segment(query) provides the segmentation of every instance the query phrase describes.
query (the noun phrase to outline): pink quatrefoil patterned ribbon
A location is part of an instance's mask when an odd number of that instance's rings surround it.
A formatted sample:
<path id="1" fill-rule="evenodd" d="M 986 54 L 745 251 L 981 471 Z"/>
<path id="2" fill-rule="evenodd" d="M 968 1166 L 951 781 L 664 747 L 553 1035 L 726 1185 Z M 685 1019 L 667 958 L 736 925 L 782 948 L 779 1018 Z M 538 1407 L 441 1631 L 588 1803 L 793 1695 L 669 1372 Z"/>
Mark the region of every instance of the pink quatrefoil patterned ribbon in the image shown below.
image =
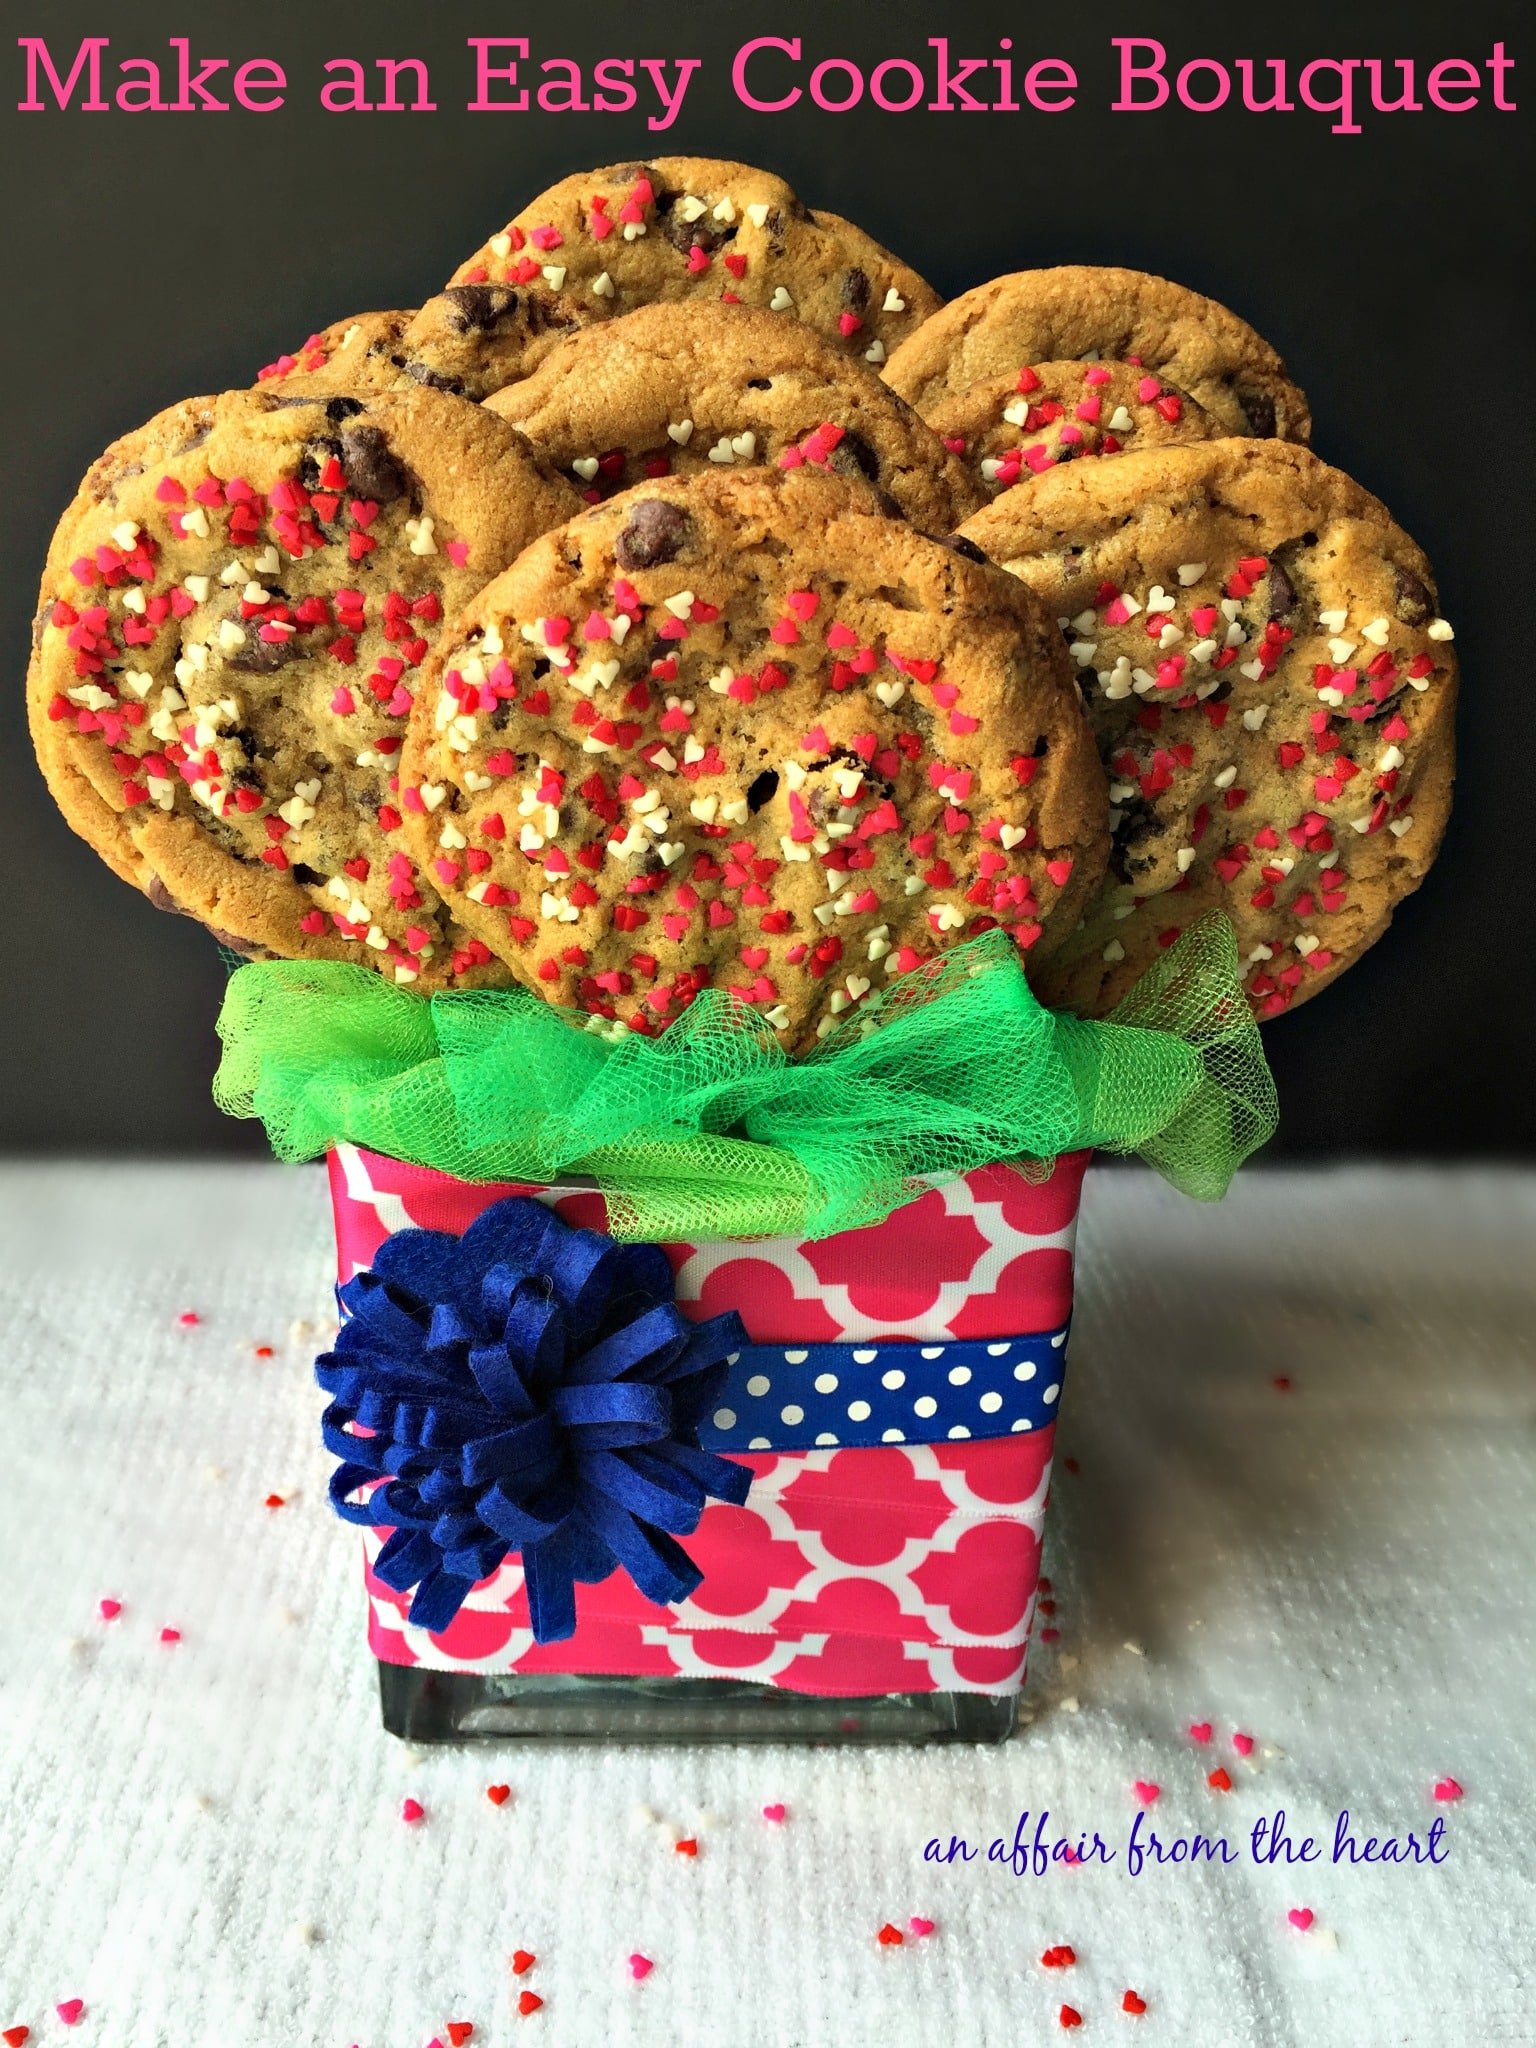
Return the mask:
<path id="1" fill-rule="evenodd" d="M 653 1606 L 623 1573 L 577 1589 L 576 1633 L 560 1643 L 535 1644 L 517 1557 L 475 1587 L 450 1625 L 434 1636 L 407 1623 L 408 1599 L 368 1573 L 370 1647 L 382 1661 L 446 1671 L 730 1677 L 831 1697 L 930 1691 L 1016 1692 L 1023 1683 L 1072 1294 L 1074 1232 L 1086 1154 L 1067 1155 L 1042 1182 L 997 1165 L 942 1184 L 872 1227 L 802 1244 L 785 1239 L 665 1245 L 681 1309 L 693 1319 L 737 1309 L 752 1341 L 750 1380 L 768 1379 L 762 1402 L 813 1411 L 817 1378 L 840 1377 L 835 1394 L 823 1394 L 810 1449 L 741 1448 L 773 1427 L 750 1422 L 747 1394 L 721 1433 L 754 1476 L 745 1506 L 711 1502 L 686 1546 L 704 1576 L 692 1597 L 672 1608 Z M 461 1232 L 491 1202 L 513 1193 L 534 1193 L 575 1226 L 604 1228 L 604 1198 L 591 1188 L 467 1183 L 342 1144 L 329 1157 L 341 1280 L 367 1265 L 387 1234 L 410 1225 Z M 922 1432 L 921 1397 L 883 1383 L 927 1348 L 975 1378 L 976 1433 L 926 1441 L 861 1441 L 869 1429 L 834 1423 L 830 1405 L 868 1407 L 889 1430 Z M 991 1386 L 1011 1388 L 999 1425 L 980 1401 Z M 368 1529 L 363 1538 L 370 1565 L 390 1532 Z"/>

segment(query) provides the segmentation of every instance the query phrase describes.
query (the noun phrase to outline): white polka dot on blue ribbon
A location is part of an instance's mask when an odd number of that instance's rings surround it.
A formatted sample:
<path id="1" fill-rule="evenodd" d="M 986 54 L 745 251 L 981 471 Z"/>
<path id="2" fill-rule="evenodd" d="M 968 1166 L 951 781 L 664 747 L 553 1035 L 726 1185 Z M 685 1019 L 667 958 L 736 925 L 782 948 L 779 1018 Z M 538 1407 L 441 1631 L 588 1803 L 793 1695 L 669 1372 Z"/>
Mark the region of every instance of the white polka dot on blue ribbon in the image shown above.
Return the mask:
<path id="1" fill-rule="evenodd" d="M 1054 1332 L 991 1340 L 747 1347 L 730 1360 L 724 1387 L 699 1428 L 702 1446 L 715 1451 L 781 1451 L 990 1438 L 1042 1429 L 1055 1419 L 1063 1379 L 1067 1327 Z"/>

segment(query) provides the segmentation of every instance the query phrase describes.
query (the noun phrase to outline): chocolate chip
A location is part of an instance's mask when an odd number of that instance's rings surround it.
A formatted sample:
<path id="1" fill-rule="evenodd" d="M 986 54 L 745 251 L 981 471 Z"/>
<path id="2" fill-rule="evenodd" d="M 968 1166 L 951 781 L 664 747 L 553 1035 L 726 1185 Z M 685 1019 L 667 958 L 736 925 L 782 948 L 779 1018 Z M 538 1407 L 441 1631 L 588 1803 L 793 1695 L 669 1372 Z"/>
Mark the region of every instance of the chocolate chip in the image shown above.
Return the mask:
<path id="1" fill-rule="evenodd" d="M 1279 561 L 1271 559 L 1269 570 L 1269 616 L 1271 620 L 1281 619 L 1294 609 L 1298 598 L 1295 588 L 1286 570 Z"/>
<path id="2" fill-rule="evenodd" d="M 303 886 L 310 887 L 323 886 L 326 880 L 325 876 L 305 863 L 294 863 L 291 870 L 293 880 Z"/>
<path id="3" fill-rule="evenodd" d="M 750 812 L 755 814 L 772 799 L 778 787 L 779 779 L 777 772 L 771 769 L 765 769 L 755 778 L 746 791 L 746 801 Z"/>
<path id="4" fill-rule="evenodd" d="M 274 672 L 305 652 L 295 635 L 269 640 L 262 639 L 253 622 L 246 627 L 245 643 L 227 659 L 229 667 L 246 673 L 265 674 Z"/>
<path id="5" fill-rule="evenodd" d="M 830 456 L 829 467 L 843 474 L 860 474 L 871 482 L 878 482 L 880 474 L 879 458 L 868 442 L 859 434 L 850 430 L 845 432 Z"/>
<path id="6" fill-rule="evenodd" d="M 768 378 L 755 378 L 748 379 L 747 388 L 755 390 L 772 390 L 772 380 Z"/>
<path id="7" fill-rule="evenodd" d="M 1237 391 L 1234 395 L 1249 424 L 1252 434 L 1261 437 L 1273 437 L 1276 430 L 1276 410 L 1273 396 L 1267 393 Z"/>
<path id="8" fill-rule="evenodd" d="M 406 359 L 401 365 L 406 374 L 419 384 L 431 389 L 455 395 L 463 395 L 465 388 L 463 380 L 446 375 L 430 368 L 424 363 L 415 359 Z"/>
<path id="9" fill-rule="evenodd" d="M 146 897 L 155 908 L 166 913 L 184 914 L 182 907 L 172 896 L 158 875 L 151 874 L 144 890 Z"/>
<path id="10" fill-rule="evenodd" d="M 326 417 L 333 422 L 338 422 L 355 417 L 366 409 L 360 400 L 346 396 L 338 396 L 329 400 L 325 407 Z"/>
<path id="11" fill-rule="evenodd" d="M 409 470 L 393 455 L 382 431 L 373 425 L 344 426 L 341 436 L 342 460 L 349 487 L 361 497 L 383 504 L 415 494 Z"/>
<path id="12" fill-rule="evenodd" d="M 695 246 L 712 255 L 735 237 L 736 225 L 717 222 L 708 214 L 691 221 L 685 218 L 678 203 L 674 201 L 660 216 L 658 224 L 665 239 L 685 255 Z"/>
<path id="13" fill-rule="evenodd" d="M 615 544 L 615 557 L 620 567 L 626 570 L 642 569 L 663 564 L 675 558 L 689 536 L 690 523 L 685 513 L 668 501 L 648 498 L 635 505 Z"/>
<path id="14" fill-rule="evenodd" d="M 269 410 L 292 409 L 312 405 L 314 399 L 308 395 L 294 396 L 286 396 L 278 394 L 264 394 L 263 401 L 264 409 Z"/>
<path id="15" fill-rule="evenodd" d="M 440 296 L 445 303 L 445 322 L 453 332 L 463 333 L 473 330 L 490 331 L 502 320 L 517 310 L 520 296 L 504 285 L 474 284 L 448 287 Z"/>
<path id="16" fill-rule="evenodd" d="M 1402 623 L 1411 627 L 1424 626 L 1434 615 L 1434 601 L 1426 585 L 1412 573 L 1394 565 L 1396 589 L 1396 616 Z"/>
<path id="17" fill-rule="evenodd" d="M 970 560 L 985 565 L 990 565 L 990 559 L 980 547 L 967 536 L 956 533 L 941 537 L 942 545 Z"/>
<path id="18" fill-rule="evenodd" d="M 868 311 L 871 295 L 871 284 L 867 273 L 859 267 L 852 267 L 843 274 L 839 282 L 839 301 L 846 310 L 861 317 Z"/>

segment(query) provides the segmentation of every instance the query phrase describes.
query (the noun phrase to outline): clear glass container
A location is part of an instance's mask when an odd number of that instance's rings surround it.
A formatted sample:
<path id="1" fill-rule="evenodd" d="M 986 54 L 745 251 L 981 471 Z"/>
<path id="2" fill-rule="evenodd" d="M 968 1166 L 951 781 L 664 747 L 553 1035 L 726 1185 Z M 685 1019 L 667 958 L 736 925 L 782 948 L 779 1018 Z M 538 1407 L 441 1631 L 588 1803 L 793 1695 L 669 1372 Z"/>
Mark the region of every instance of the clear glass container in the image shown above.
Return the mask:
<path id="1" fill-rule="evenodd" d="M 717 1741 L 834 1744 L 1001 1742 L 1014 1731 L 1016 1698 L 953 1692 L 897 1693 L 846 1698 L 812 1696 L 740 1679 L 440 1672 L 379 1662 L 383 1724 L 391 1734 L 417 1744 L 501 1737 L 660 1743 Z"/>

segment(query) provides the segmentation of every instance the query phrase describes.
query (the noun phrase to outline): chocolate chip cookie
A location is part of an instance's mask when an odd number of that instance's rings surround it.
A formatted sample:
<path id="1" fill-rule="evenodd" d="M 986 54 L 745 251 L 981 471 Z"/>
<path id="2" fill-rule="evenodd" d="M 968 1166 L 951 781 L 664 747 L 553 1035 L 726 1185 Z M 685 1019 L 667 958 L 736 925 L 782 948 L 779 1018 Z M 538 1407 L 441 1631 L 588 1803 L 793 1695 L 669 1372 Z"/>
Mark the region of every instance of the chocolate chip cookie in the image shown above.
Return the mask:
<path id="1" fill-rule="evenodd" d="M 1039 363 L 980 382 L 932 407 L 928 422 L 989 497 L 1063 462 L 1219 437 L 1224 431 L 1198 403 L 1153 373 L 1123 363 L 1070 361 Z"/>
<path id="2" fill-rule="evenodd" d="M 793 316 L 878 366 L 940 306 L 940 299 L 918 275 L 849 221 L 809 209 L 783 180 L 745 164 L 705 158 L 663 157 L 574 174 L 540 195 L 454 273 L 452 285 L 499 284 L 555 294 L 563 313 L 582 326 L 659 301 L 721 299 Z M 551 334 L 530 336 L 525 375 L 554 342 Z"/>
<path id="3" fill-rule="evenodd" d="M 590 502 L 662 476 L 769 464 L 788 469 L 806 464 L 865 478 L 923 531 L 947 534 L 985 500 L 960 460 L 874 370 L 802 325 L 753 309 L 697 301 L 647 307 L 577 334 L 547 355 L 532 376 L 492 395 L 488 406 L 518 427 L 553 465 L 572 478 Z"/>
<path id="4" fill-rule="evenodd" d="M 1026 582 L 1060 622 L 1109 774 L 1114 845 L 1108 873 L 1081 926 L 1041 969 L 1047 999 L 1102 1016 L 1181 930 L 1212 906 L 1231 916 L 1252 1004 L 1267 1019 L 1317 993 L 1384 932 L 1398 902 L 1421 881 L 1437 850 L 1451 801 L 1457 662 L 1426 558 L 1374 497 L 1303 448 L 1278 441 L 1231 438 L 1058 468 L 999 498 L 965 525 L 964 535 Z"/>
<path id="5" fill-rule="evenodd" d="M 456 914 L 531 987 L 596 1019 L 596 1028 L 657 1033 L 707 987 L 726 988 L 768 1021 L 787 1050 L 804 1049 L 891 977 L 980 930 L 1004 927 L 1031 966 L 1074 923 L 1098 882 L 1106 849 L 1104 780 L 1055 625 L 1014 579 L 881 513 L 867 486 L 804 469 L 702 474 L 633 488 L 542 538 L 469 604 L 433 652 L 411 721 L 400 782 L 414 855 Z"/>
<path id="6" fill-rule="evenodd" d="M 409 309 L 366 313 L 339 320 L 309 337 L 295 352 L 283 354 L 257 372 L 257 383 L 278 385 L 286 390 L 299 387 L 302 379 L 326 376 L 329 390 L 358 392 L 385 387 L 371 366 L 397 344 L 400 336 L 415 316 Z"/>
<path id="7" fill-rule="evenodd" d="M 319 394 L 339 391 L 409 390 L 416 384 L 479 402 L 527 373 L 529 362 L 556 341 L 579 331 L 576 319 L 559 296 L 545 288 L 491 284 L 455 285 L 429 299 L 418 311 L 369 316 L 347 325 L 328 358 L 318 350 L 298 359 L 280 378 L 283 390 Z"/>
<path id="8" fill-rule="evenodd" d="M 1045 361 L 1082 358 L 1126 361 L 1155 375 L 1203 406 L 1229 435 L 1273 436 L 1302 443 L 1310 439 L 1310 415 L 1305 397 L 1290 379 L 1281 358 L 1251 327 L 1217 302 L 1160 277 L 1120 268 L 1068 266 L 1004 275 L 969 291 L 937 312 L 892 355 L 884 374 L 925 416 L 972 385 Z"/>
<path id="9" fill-rule="evenodd" d="M 66 818 L 112 865 L 160 903 L 185 910 L 240 945 L 284 955 L 366 960 L 406 984 L 505 979 L 486 946 L 456 930 L 430 880 L 416 870 L 404 843 L 397 760 L 423 665 L 441 623 L 533 537 L 579 506 L 568 487 L 539 464 L 515 430 L 482 409 L 432 392 L 299 400 L 265 387 L 178 405 L 126 438 L 89 474 L 53 544 L 43 582 L 29 683 L 29 711 L 39 760 Z"/>

